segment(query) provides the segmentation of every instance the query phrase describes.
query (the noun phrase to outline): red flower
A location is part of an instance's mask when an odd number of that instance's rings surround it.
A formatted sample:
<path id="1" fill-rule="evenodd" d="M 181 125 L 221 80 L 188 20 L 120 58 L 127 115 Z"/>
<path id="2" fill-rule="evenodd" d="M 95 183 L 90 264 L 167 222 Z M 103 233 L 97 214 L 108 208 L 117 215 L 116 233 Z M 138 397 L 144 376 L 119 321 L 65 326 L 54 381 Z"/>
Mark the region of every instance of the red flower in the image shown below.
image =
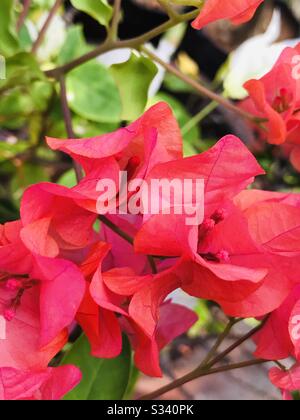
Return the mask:
<path id="1" fill-rule="evenodd" d="M 250 96 L 250 97 L 241 103 L 242 108 L 252 113 L 258 117 L 267 120 L 262 124 L 266 127 L 260 131 L 260 136 L 271 144 L 280 145 L 284 145 L 284 149 L 289 155 L 294 166 L 300 170 L 299 147 L 300 122 L 299 118 L 300 96 L 300 78 L 298 74 L 296 65 L 300 52 L 300 47 L 299 45 L 294 48 L 286 48 L 271 71 L 259 80 L 250 80 L 244 85 Z"/>
<path id="2" fill-rule="evenodd" d="M 278 368 L 272 368 L 269 375 L 271 382 L 278 388 L 283 392 L 284 399 L 288 400 L 292 400 L 292 393 L 300 390 L 300 366 L 297 364 L 288 371 L 284 371 Z"/>
<path id="3" fill-rule="evenodd" d="M 272 313 L 263 329 L 256 335 L 255 340 L 257 345 L 257 349 L 255 355 L 259 358 L 263 358 L 267 360 L 278 360 L 285 359 L 291 356 L 300 360 L 300 285 L 297 285 L 290 295 L 280 307 Z"/>
<path id="4" fill-rule="evenodd" d="M 185 308 L 169 303 L 163 304 L 160 309 L 160 317 L 155 327 L 155 334 L 151 336 L 147 335 L 144 329 L 139 326 L 129 312 L 129 305 L 131 298 L 139 289 L 150 284 L 152 276 L 139 276 L 130 268 L 118 268 L 102 273 L 102 264 L 110 248 L 105 244 L 100 244 L 89 257 L 82 267 L 88 281 L 85 298 L 77 315 L 77 320 L 90 340 L 92 351 L 92 355 L 96 357 L 107 358 L 117 357 L 122 351 L 122 330 L 130 337 L 135 354 L 135 361 L 138 368 L 143 372 L 151 376 L 161 376 L 161 370 L 159 364 L 159 351 L 172 340 L 186 331 L 196 322 L 197 318 L 193 312 Z M 93 263 L 100 260 L 100 264 L 93 276 L 95 267 Z M 172 319 L 168 316 L 172 311 Z"/>
<path id="5" fill-rule="evenodd" d="M 47 243 L 46 228 L 50 223 L 42 219 L 38 222 L 40 239 L 38 248 L 32 241 L 39 236 L 30 234 L 35 229 L 31 229 L 32 225 L 23 226 L 21 221 L 7 224 L 1 227 L 0 250 L 0 294 L 2 306 L 1 315 L 9 322 L 16 322 L 22 314 L 28 298 L 28 293 L 34 293 L 39 310 L 34 313 L 39 313 L 40 332 L 39 348 L 49 345 L 60 334 L 62 330 L 70 325 L 73 321 L 84 294 L 84 279 L 79 269 L 72 262 L 59 258 L 50 258 L 37 253 L 41 248 L 51 255 L 55 248 L 51 242 Z M 15 290 L 10 283 L 16 279 Z"/>
<path id="6" fill-rule="evenodd" d="M 126 128 L 122 128 L 113 133 L 98 137 L 86 139 L 72 139 L 64 141 L 50 138 L 47 139 L 48 144 L 53 150 L 57 150 L 67 153 L 82 165 L 87 176 L 72 190 L 80 194 L 86 199 L 79 203 L 90 210 L 96 212 L 96 201 L 99 196 L 97 189 L 98 182 L 103 179 L 112 179 L 118 186 L 120 171 L 127 171 L 129 181 L 135 178 L 143 179 L 152 167 L 158 163 L 183 158 L 181 132 L 169 106 L 164 103 L 159 103 L 150 109 L 138 120 Z"/>
<path id="7" fill-rule="evenodd" d="M 200 14 L 192 24 L 195 29 L 201 29 L 208 24 L 222 19 L 228 19 L 234 24 L 238 25 L 244 23 L 248 21 L 252 18 L 256 11 L 258 7 L 264 0 L 223 0 L 221 5 L 219 0 L 206 0 Z"/>
<path id="8" fill-rule="evenodd" d="M 59 400 L 76 386 L 77 386 L 81 379 L 81 373 L 75 366 L 63 366 L 56 368 L 50 368 L 37 372 L 25 371 L 4 367 L 0 368 L 0 400 Z"/>
<path id="9" fill-rule="evenodd" d="M 176 162 L 159 165 L 153 169 L 149 177 L 159 178 L 166 174 L 172 179 L 181 176 L 185 178 L 196 177 L 205 179 L 205 190 L 206 218 L 199 227 L 191 227 L 186 225 L 184 216 L 156 215 L 146 221 L 137 235 L 135 241 L 136 252 L 160 256 L 178 257 L 175 263 L 167 270 L 154 277 L 151 283 L 136 293 L 130 305 L 130 314 L 149 335 L 153 334 L 158 318 L 158 308 L 170 292 L 180 287 L 193 296 L 213 300 L 219 303 L 229 315 L 241 317 L 261 316 L 278 308 L 286 298 L 298 280 L 300 243 L 298 232 L 300 228 L 299 195 L 274 197 L 273 193 L 263 193 L 248 191 L 238 194 L 244 188 L 252 182 L 254 176 L 263 173 L 251 155 L 238 139 L 229 136 L 220 141 L 212 150 L 197 157 Z"/>

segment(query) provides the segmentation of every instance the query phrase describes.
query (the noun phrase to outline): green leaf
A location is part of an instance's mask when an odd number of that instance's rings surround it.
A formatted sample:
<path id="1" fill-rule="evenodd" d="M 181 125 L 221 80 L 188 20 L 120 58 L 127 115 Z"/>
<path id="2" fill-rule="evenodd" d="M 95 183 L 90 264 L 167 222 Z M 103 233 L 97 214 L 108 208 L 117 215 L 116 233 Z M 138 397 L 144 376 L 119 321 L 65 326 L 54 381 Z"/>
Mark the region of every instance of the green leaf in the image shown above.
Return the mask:
<path id="1" fill-rule="evenodd" d="M 15 26 L 16 23 L 14 14 L 14 10 L 15 2 L 11 0 L 1 0 L 0 26 L 0 54 L 1 54 L 7 57 L 15 53 L 19 46 L 18 44 Z"/>
<path id="2" fill-rule="evenodd" d="M 99 22 L 102 25 L 107 27 L 112 17 L 113 11 L 112 7 L 108 4 L 107 0 L 71 0 L 72 5 L 77 9 L 89 15 Z"/>
<path id="3" fill-rule="evenodd" d="M 0 80 L 0 90 L 6 91 L 10 88 L 14 88 L 17 86 L 21 86 L 23 85 L 30 89 L 30 84 L 34 81 L 38 80 L 47 81 L 47 80 L 44 74 L 40 69 L 39 65 L 36 60 L 34 56 L 29 53 L 22 52 L 15 55 L 7 59 L 6 64 L 6 80 Z"/>
<path id="4" fill-rule="evenodd" d="M 68 188 L 72 188 L 77 185 L 77 181 L 75 171 L 72 169 L 71 169 L 66 172 L 58 179 L 57 183 Z"/>
<path id="5" fill-rule="evenodd" d="M 90 346 L 86 336 L 82 335 L 75 343 L 70 351 L 65 357 L 62 362 L 63 365 L 72 364 L 80 368 L 83 375 L 83 379 L 79 385 L 64 398 L 67 400 L 119 400 L 123 399 L 127 389 L 130 377 L 132 360 L 130 346 L 128 340 L 124 336 L 123 345 L 123 352 L 119 357 L 112 359 L 101 359 L 90 356 Z"/>
<path id="6" fill-rule="evenodd" d="M 86 43 L 83 32 L 83 29 L 81 25 L 76 25 L 69 28 L 67 34 L 66 39 L 58 57 L 58 65 L 63 65 L 71 61 L 88 52 L 92 48 Z"/>
<path id="7" fill-rule="evenodd" d="M 136 119 L 144 112 L 148 99 L 148 94 L 150 85 L 157 73 L 158 69 L 156 65 L 152 61 L 145 57 L 141 56 L 139 57 L 133 53 L 127 62 L 120 64 L 113 65 L 110 70 L 116 82 L 121 96 L 122 106 L 122 120 L 132 121 Z"/>
<path id="8" fill-rule="evenodd" d="M 72 110 L 80 116 L 95 122 L 111 122 L 109 123 L 119 122 L 121 118 L 121 102 L 119 93 L 112 77 L 106 68 L 101 64 L 96 61 L 92 61 L 79 67 L 71 72 L 67 78 L 67 89 L 69 105 Z"/>

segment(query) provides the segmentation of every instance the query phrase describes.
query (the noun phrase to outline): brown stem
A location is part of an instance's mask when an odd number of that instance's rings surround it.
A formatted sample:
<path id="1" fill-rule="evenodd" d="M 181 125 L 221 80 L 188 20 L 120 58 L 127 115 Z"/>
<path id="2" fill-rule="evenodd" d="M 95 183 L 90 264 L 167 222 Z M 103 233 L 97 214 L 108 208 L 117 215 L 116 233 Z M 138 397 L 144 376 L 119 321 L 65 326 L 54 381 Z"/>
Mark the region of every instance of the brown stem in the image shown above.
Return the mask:
<path id="1" fill-rule="evenodd" d="M 215 344 L 209 352 L 203 361 L 198 368 L 202 368 L 206 366 L 212 359 L 215 355 L 218 350 L 233 328 L 237 323 L 241 321 L 240 319 L 231 318 L 223 332 L 219 336 Z"/>
<path id="2" fill-rule="evenodd" d="M 184 385 L 194 380 L 216 374 L 240 369 L 253 366 L 267 363 L 269 361 L 261 360 L 257 360 L 251 360 L 240 363 L 234 364 L 229 365 L 213 369 L 207 370 L 204 369 L 200 372 L 196 370 L 186 375 L 163 387 L 149 394 L 138 399 L 140 400 L 152 400 L 156 399 L 162 395 Z"/>
<path id="3" fill-rule="evenodd" d="M 24 23 L 29 11 L 31 4 L 32 0 L 24 0 L 23 9 L 18 19 L 16 27 L 17 27 L 17 32 L 21 32 L 20 31 Z"/>
<path id="4" fill-rule="evenodd" d="M 106 52 L 111 51 L 116 49 L 127 48 L 138 48 L 142 45 L 150 41 L 168 30 L 177 24 L 181 22 L 189 21 L 195 18 L 198 14 L 198 9 L 193 11 L 182 15 L 179 15 L 177 19 L 170 19 L 166 22 L 152 30 L 143 35 L 127 40 L 115 41 L 107 40 L 102 44 L 98 47 L 90 52 L 62 66 L 45 72 L 48 77 L 59 79 L 60 76 L 69 72 L 81 65 L 93 59 Z"/>
<path id="5" fill-rule="evenodd" d="M 68 107 L 67 92 L 66 88 L 65 77 L 61 76 L 59 80 L 60 84 L 60 96 L 62 109 L 67 135 L 69 138 L 74 139 L 76 137 L 73 129 L 72 118 L 71 112 L 69 106 Z M 74 165 L 74 169 L 76 174 L 77 181 L 80 182 L 82 178 L 82 169 L 80 164 L 79 164 L 75 161 L 73 161 Z"/>
<path id="6" fill-rule="evenodd" d="M 52 21 L 60 7 L 63 1 L 64 0 L 56 0 L 56 1 L 49 13 L 49 14 L 37 38 L 32 47 L 32 53 L 36 53 L 41 45 L 41 44 L 48 29 Z"/>
<path id="7" fill-rule="evenodd" d="M 208 368 L 212 367 L 223 360 L 225 357 L 231 353 L 242 344 L 251 338 L 258 332 L 263 328 L 269 317 L 269 316 L 265 317 L 265 318 L 260 325 L 253 329 L 248 333 L 235 342 L 234 344 L 229 347 L 223 352 L 219 355 L 214 358 L 213 360 L 208 363 Z"/>
<path id="8" fill-rule="evenodd" d="M 265 324 L 268 318 L 267 316 L 261 324 L 242 337 L 231 346 L 219 355 L 204 365 L 203 361 L 195 370 L 194 370 L 186 375 L 159 389 L 150 394 L 145 396 L 140 399 L 145 400 L 150 400 L 158 397 L 189 382 L 202 377 L 205 376 L 230 370 L 232 370 L 232 367 L 227 366 L 215 369 L 212 369 L 215 365 L 223 360 L 228 355 L 234 350 L 250 338 L 254 336 Z M 256 361 L 246 362 L 247 366 L 256 364 L 266 363 L 266 360 L 254 360 Z M 236 365 L 232 365 L 235 369 L 245 367 L 245 363 Z M 230 331 L 229 325 L 225 331 Z"/>
<path id="9" fill-rule="evenodd" d="M 114 11 L 111 26 L 108 35 L 108 39 L 110 39 L 112 41 L 116 41 L 118 38 L 118 29 L 120 21 L 121 15 L 120 17 L 121 11 L 122 0 L 115 0 L 114 7 Z"/>
<path id="10" fill-rule="evenodd" d="M 167 63 L 146 47 L 143 46 L 139 49 L 145 53 L 145 54 L 164 68 L 170 73 L 174 75 L 195 89 L 201 96 L 205 96 L 218 103 L 229 110 L 234 112 L 244 118 L 257 122 L 257 117 L 249 113 L 238 107 L 228 100 L 214 92 L 202 85 L 197 81 L 183 73 L 171 64 Z"/>

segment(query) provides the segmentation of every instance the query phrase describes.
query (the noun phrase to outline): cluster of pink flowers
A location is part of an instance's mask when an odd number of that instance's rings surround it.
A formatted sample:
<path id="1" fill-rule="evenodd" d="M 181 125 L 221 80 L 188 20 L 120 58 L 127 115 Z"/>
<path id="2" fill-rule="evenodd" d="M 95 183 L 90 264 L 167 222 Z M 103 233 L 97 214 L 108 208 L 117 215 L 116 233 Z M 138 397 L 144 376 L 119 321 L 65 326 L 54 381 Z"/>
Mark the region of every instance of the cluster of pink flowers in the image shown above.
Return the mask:
<path id="1" fill-rule="evenodd" d="M 80 325 L 89 339 L 93 356 L 112 359 L 120 354 L 122 347 L 122 333 L 126 333 L 131 341 L 137 367 L 147 375 L 160 376 L 159 353 L 164 346 L 191 327 L 197 318 L 193 312 L 168 300 L 169 293 L 179 288 L 193 296 L 217 302 L 228 315 L 236 317 L 261 317 L 271 312 L 268 322 L 257 339 L 257 355 L 271 360 L 289 356 L 300 357 L 300 341 L 290 336 L 292 317 L 300 313 L 300 195 L 248 190 L 255 177 L 265 173 L 239 139 L 231 135 L 222 139 L 209 151 L 191 158 L 183 158 L 180 130 L 168 106 L 162 102 L 149 110 L 135 123 L 114 133 L 89 139 L 63 141 L 48 138 L 50 148 L 67 153 L 85 169 L 85 177 L 72 189 L 49 183 L 36 184 L 27 190 L 22 200 L 20 220 L 0 227 L 0 313 L 5 322 L 0 341 L 1 397 L 17 399 L 58 398 L 80 382 L 80 373 L 75 366 L 48 368 L 49 363 L 66 343 L 70 326 L 75 321 Z M 133 245 L 103 224 L 100 230 L 96 228 L 97 184 L 103 177 L 117 180 L 119 171 L 128 171 L 128 179 L 142 178 L 148 181 L 154 178 L 205 179 L 205 218 L 200 226 L 187 226 L 184 215 L 154 215 L 145 219 L 142 215 L 106 216 L 134 240 Z M 286 381 L 274 370 L 271 374 L 274 382 L 285 388 Z M 153 256 L 158 272 L 152 273 L 148 255 Z M 289 374 L 298 375 L 296 366 Z"/>

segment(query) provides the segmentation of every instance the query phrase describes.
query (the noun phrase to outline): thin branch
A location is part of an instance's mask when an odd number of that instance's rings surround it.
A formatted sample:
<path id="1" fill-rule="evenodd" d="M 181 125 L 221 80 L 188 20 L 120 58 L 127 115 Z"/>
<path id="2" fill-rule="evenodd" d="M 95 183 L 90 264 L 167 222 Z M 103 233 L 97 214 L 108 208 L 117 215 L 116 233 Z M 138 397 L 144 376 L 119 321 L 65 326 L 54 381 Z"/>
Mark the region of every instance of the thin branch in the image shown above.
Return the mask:
<path id="1" fill-rule="evenodd" d="M 177 13 L 169 2 L 169 0 L 157 0 L 160 5 L 165 11 L 170 18 L 173 19 L 175 18 L 176 20 L 178 17 L 178 13 Z"/>
<path id="2" fill-rule="evenodd" d="M 196 92 L 203 96 L 207 97 L 233 112 L 234 112 L 242 117 L 250 120 L 254 122 L 258 121 L 257 117 L 243 110 L 232 103 L 223 97 L 205 87 L 195 80 L 181 72 L 181 71 L 172 65 L 164 61 L 154 53 L 146 47 L 143 46 L 139 49 L 143 52 L 150 58 L 156 62 L 164 68 L 170 73 L 174 75 L 186 83 L 194 88 Z"/>
<path id="3" fill-rule="evenodd" d="M 69 138 L 74 139 L 76 138 L 73 128 L 72 119 L 72 115 L 70 109 L 68 105 L 67 92 L 65 80 L 65 76 L 61 76 L 59 80 L 60 84 L 60 96 L 62 109 L 67 135 Z M 77 162 L 73 161 L 74 165 L 74 169 L 76 174 L 77 181 L 80 182 L 82 178 L 82 170 L 81 166 Z"/>
<path id="4" fill-rule="evenodd" d="M 200 363 L 199 369 L 201 369 L 206 366 L 211 361 L 224 341 L 228 336 L 232 329 L 237 323 L 241 321 L 240 319 L 231 318 L 223 332 L 219 336 L 215 344 L 209 352 L 201 364 Z"/>
<path id="5" fill-rule="evenodd" d="M 37 38 L 32 47 L 32 53 L 36 53 L 41 45 L 43 41 L 45 35 L 52 21 L 59 9 L 63 2 L 63 0 L 56 0 L 56 1 L 49 13 L 49 14 Z"/>
<path id="6" fill-rule="evenodd" d="M 192 10 L 194 11 L 181 15 L 179 15 L 177 19 L 170 19 L 166 22 L 143 35 L 127 40 L 118 41 L 112 42 L 111 40 L 107 40 L 102 44 L 98 47 L 90 52 L 62 66 L 45 72 L 48 77 L 59 79 L 60 76 L 69 72 L 81 65 L 97 57 L 102 54 L 116 49 L 127 48 L 138 48 L 142 45 L 150 41 L 168 30 L 179 23 L 189 21 L 195 18 L 199 14 L 198 10 Z"/>
<path id="7" fill-rule="evenodd" d="M 120 228 L 112 222 L 105 216 L 103 215 L 99 215 L 99 220 L 114 232 L 119 236 L 122 238 L 127 242 L 132 245 L 134 245 L 134 239 Z"/>
<path id="8" fill-rule="evenodd" d="M 247 341 L 255 335 L 263 328 L 269 317 L 270 316 L 266 316 L 262 323 L 245 335 L 238 340 L 232 345 L 226 349 L 226 350 L 216 357 L 208 364 L 208 368 L 212 367 L 223 360 L 225 357 L 231 353 L 242 344 Z"/>
<path id="9" fill-rule="evenodd" d="M 198 113 L 194 116 L 183 126 L 181 131 L 183 136 L 187 135 L 194 127 L 198 125 L 212 112 L 220 105 L 215 101 L 212 101 Z"/>
<path id="10" fill-rule="evenodd" d="M 121 17 L 121 12 L 122 0 L 115 0 L 114 5 L 114 11 L 111 26 L 108 33 L 108 39 L 112 41 L 116 41 L 118 38 L 118 30 Z"/>
<path id="11" fill-rule="evenodd" d="M 24 0 L 23 9 L 20 15 L 19 16 L 16 27 L 17 27 L 17 32 L 20 32 L 21 29 L 24 24 L 25 21 L 31 6 L 32 0 Z"/>
<path id="12" fill-rule="evenodd" d="M 232 365 L 227 366 L 215 369 L 213 369 L 214 366 L 225 359 L 225 357 L 246 341 L 252 337 L 259 331 L 263 328 L 268 318 L 267 316 L 261 324 L 242 337 L 232 345 L 226 349 L 226 350 L 204 365 L 204 361 L 194 370 L 186 375 L 159 389 L 141 398 L 143 400 L 149 400 L 157 398 L 165 393 L 182 386 L 187 383 L 196 379 L 213 374 L 227 371 L 232 370 L 232 366 L 236 369 L 257 364 L 266 363 L 269 361 L 263 360 L 256 360 L 236 365 Z M 228 334 L 232 327 L 231 325 L 233 321 L 231 321 L 222 335 L 222 340 L 219 339 L 213 349 L 218 348 L 223 341 L 224 334 Z M 210 356 L 205 359 L 210 359 Z"/>
<path id="13" fill-rule="evenodd" d="M 153 400 L 165 394 L 194 380 L 209 376 L 216 374 L 240 369 L 259 365 L 267 363 L 269 361 L 257 359 L 259 360 L 251 360 L 235 364 L 233 364 L 213 369 L 207 370 L 203 369 L 201 372 L 195 371 L 188 374 L 161 388 L 153 392 L 138 399 L 139 400 Z"/>

